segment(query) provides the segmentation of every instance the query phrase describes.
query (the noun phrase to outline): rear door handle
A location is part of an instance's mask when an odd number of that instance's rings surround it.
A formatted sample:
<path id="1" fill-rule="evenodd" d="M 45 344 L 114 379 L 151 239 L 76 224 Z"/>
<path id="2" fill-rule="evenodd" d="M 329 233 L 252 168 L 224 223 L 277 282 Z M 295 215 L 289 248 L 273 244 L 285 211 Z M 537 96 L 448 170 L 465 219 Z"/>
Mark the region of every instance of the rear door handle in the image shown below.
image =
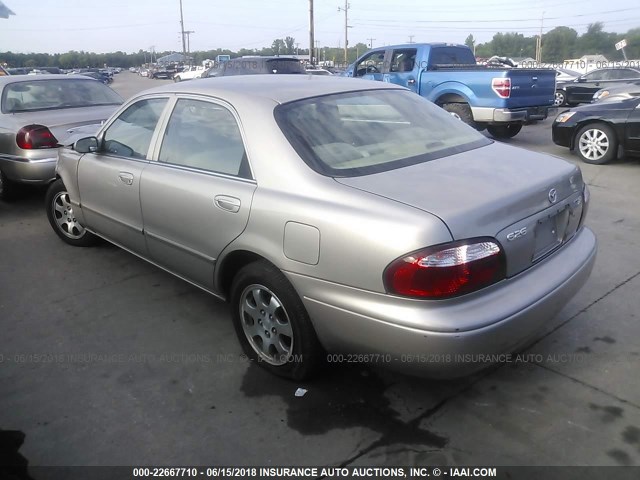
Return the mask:
<path id="1" fill-rule="evenodd" d="M 131 185 L 133 184 L 134 176 L 133 174 L 126 172 L 119 172 L 118 178 L 125 184 L 127 185 Z"/>
<path id="2" fill-rule="evenodd" d="M 228 211 L 232 213 L 236 213 L 240 210 L 241 202 L 239 198 L 223 195 L 218 195 L 214 198 L 214 202 L 217 207 L 223 210 Z"/>

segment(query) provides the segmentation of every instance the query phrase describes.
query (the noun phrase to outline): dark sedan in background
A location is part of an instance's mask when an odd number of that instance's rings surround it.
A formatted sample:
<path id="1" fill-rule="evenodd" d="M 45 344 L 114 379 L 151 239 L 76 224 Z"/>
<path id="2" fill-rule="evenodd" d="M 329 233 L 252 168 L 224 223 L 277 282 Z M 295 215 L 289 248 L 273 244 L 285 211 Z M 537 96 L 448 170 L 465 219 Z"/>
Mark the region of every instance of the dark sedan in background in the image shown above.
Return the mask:
<path id="1" fill-rule="evenodd" d="M 570 82 L 559 82 L 556 87 L 555 106 L 568 105 L 574 105 L 591 102 L 595 93 L 601 89 L 626 83 L 630 83 L 636 81 L 640 81 L 640 69 L 632 68 L 604 68 L 589 72 L 581 76 Z"/>
<path id="2" fill-rule="evenodd" d="M 560 113 L 556 118 L 552 127 L 552 136 L 554 143 L 564 146 L 576 151 L 583 161 L 592 164 L 603 164 L 617 158 L 619 146 L 623 149 L 625 154 L 631 155 L 640 153 L 640 97 L 631 97 L 621 100 L 615 99 L 605 100 L 592 104 L 573 108 Z"/>

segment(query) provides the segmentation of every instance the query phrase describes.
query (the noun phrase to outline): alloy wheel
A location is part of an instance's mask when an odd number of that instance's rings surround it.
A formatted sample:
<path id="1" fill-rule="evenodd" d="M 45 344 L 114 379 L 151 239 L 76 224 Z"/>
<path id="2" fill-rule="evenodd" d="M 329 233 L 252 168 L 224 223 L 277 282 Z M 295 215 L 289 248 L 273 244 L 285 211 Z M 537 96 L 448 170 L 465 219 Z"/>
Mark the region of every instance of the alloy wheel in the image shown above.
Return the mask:
<path id="1" fill-rule="evenodd" d="M 608 152 L 610 145 L 609 139 L 605 132 L 597 128 L 593 128 L 585 131 L 580 137 L 578 143 L 578 147 L 583 157 L 589 160 L 597 161 L 603 158 Z"/>
<path id="2" fill-rule="evenodd" d="M 280 299 L 271 291 L 263 285 L 253 284 L 245 288 L 240 297 L 240 318 L 243 331 L 251 346 L 263 361 L 275 366 L 284 365 L 289 361 L 292 355 L 294 344 L 292 326 L 288 315 Z"/>
<path id="3" fill-rule="evenodd" d="M 52 211 L 59 230 L 66 236 L 72 239 L 79 239 L 83 237 L 86 232 L 85 228 L 76 220 L 72 206 L 69 200 L 69 196 L 67 192 L 60 192 L 55 195 L 51 205 Z"/>

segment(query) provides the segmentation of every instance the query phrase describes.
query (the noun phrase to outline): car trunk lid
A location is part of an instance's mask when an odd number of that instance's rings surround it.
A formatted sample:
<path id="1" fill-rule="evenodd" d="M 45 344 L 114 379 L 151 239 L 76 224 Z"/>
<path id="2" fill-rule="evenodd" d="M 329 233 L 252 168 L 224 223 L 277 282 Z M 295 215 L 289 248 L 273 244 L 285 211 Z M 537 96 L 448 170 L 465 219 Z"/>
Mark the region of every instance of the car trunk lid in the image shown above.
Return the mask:
<path id="1" fill-rule="evenodd" d="M 74 132 L 78 127 L 88 125 L 95 125 L 94 133 L 98 130 L 100 123 L 108 118 L 120 105 L 107 105 L 103 106 L 97 106 L 34 111 L 28 112 L 16 112 L 11 116 L 16 125 L 16 131 L 25 126 L 33 124 L 45 125 L 53 134 L 60 144 L 68 144 L 67 140 Z"/>
<path id="2" fill-rule="evenodd" d="M 580 170 L 575 166 L 556 158 L 501 144 L 495 143 L 482 148 L 399 169 L 371 175 L 336 179 L 339 183 L 406 204 L 437 216 L 446 224 L 455 240 L 479 237 L 494 237 L 501 243 L 507 256 L 507 274 L 512 275 L 520 272 L 558 247 L 576 232 L 582 213 L 582 194 L 583 182 Z"/>

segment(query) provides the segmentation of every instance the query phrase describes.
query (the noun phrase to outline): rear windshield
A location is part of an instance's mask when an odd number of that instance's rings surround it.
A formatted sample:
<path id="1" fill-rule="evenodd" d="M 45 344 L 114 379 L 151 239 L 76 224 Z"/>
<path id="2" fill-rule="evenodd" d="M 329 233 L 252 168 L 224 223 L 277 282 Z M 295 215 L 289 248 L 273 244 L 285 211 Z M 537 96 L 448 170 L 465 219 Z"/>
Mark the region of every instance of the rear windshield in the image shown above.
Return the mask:
<path id="1" fill-rule="evenodd" d="M 492 143 L 487 138 L 432 103 L 411 92 L 403 90 L 371 90 L 365 91 L 336 94 L 300 100 L 278 106 L 275 111 L 275 118 L 284 134 L 300 156 L 310 167 L 321 174 L 337 177 L 359 176 L 389 170 L 432 160 L 477 148 Z"/>
<path id="2" fill-rule="evenodd" d="M 457 47 L 435 47 L 431 49 L 429 64 L 432 65 L 476 65 L 476 60 L 471 50 L 467 48 Z"/>
<path id="3" fill-rule="evenodd" d="M 28 80 L 7 84 L 3 90 L 2 99 L 2 113 L 8 113 L 25 112 L 32 111 L 106 105 L 119 105 L 124 101 L 117 93 L 98 81 L 86 78 L 74 79 Z"/>

